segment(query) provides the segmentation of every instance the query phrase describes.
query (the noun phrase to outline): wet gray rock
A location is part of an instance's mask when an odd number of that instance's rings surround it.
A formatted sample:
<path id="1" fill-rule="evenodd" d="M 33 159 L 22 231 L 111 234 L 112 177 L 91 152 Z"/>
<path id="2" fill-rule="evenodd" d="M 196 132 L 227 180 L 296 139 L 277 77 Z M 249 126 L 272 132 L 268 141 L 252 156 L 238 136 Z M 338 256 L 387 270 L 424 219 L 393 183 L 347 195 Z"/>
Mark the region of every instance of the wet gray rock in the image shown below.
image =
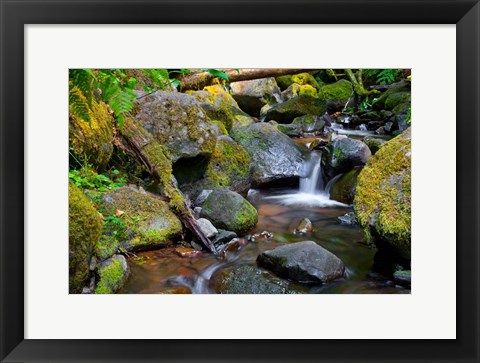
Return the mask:
<path id="1" fill-rule="evenodd" d="M 215 291 L 221 294 L 287 294 L 298 293 L 298 290 L 290 289 L 289 282 L 281 279 L 252 265 L 242 265 L 231 268 L 220 270 L 213 274 L 210 283 L 210 287 Z"/>
<path id="2" fill-rule="evenodd" d="M 299 136 L 305 133 L 314 133 L 319 132 L 323 129 L 325 125 L 325 121 L 323 116 L 313 115 L 304 115 L 295 118 L 291 124 L 280 124 L 277 126 L 278 130 L 284 133 L 289 136 Z"/>
<path id="3" fill-rule="evenodd" d="M 192 96 L 182 93 L 158 91 L 137 101 L 137 105 L 138 111 L 134 119 L 148 131 L 155 136 L 157 140 L 166 145 L 170 153 L 171 158 L 174 162 L 182 158 L 189 158 L 201 155 L 209 155 L 214 151 L 216 138 L 216 131 L 199 102 Z"/>
<path id="4" fill-rule="evenodd" d="M 213 190 L 209 189 L 210 190 L 202 190 L 198 196 L 195 201 L 195 205 L 199 206 L 203 206 L 202 205 L 206 199 Z"/>
<path id="5" fill-rule="evenodd" d="M 213 245 L 221 245 L 227 243 L 233 239 L 237 237 L 237 235 L 235 232 L 223 230 L 224 229 L 218 229 L 218 233 L 212 242 L 215 244 Z"/>
<path id="6" fill-rule="evenodd" d="M 258 116 L 262 107 L 269 103 L 277 102 L 277 99 L 280 99 L 280 90 L 276 82 L 274 77 L 261 79 L 235 82 L 230 83 L 230 93 L 238 104 L 241 109 L 251 115 Z"/>
<path id="7" fill-rule="evenodd" d="M 372 154 L 368 146 L 363 142 L 359 140 L 348 138 L 335 138 L 325 150 L 325 151 L 322 155 L 322 162 L 325 167 L 324 169 L 325 173 L 329 179 L 337 175 L 348 171 L 357 166 L 364 166 Z"/>
<path id="8" fill-rule="evenodd" d="M 209 220 L 204 218 L 201 218 L 197 220 L 197 222 L 201 230 L 207 237 L 208 238 L 215 237 L 213 236 L 217 235 L 218 231 L 215 227 Z"/>
<path id="9" fill-rule="evenodd" d="M 355 225 L 357 224 L 354 212 L 349 212 L 342 216 L 337 217 L 337 218 L 341 224 L 348 225 Z"/>
<path id="10" fill-rule="evenodd" d="M 289 123 L 297 117 L 309 114 L 314 115 L 323 115 L 327 108 L 325 100 L 305 95 L 300 95 L 282 103 L 275 105 L 266 111 L 265 117 L 265 121 L 274 120 L 280 123 Z"/>
<path id="11" fill-rule="evenodd" d="M 270 270 L 279 276 L 301 283 L 325 283 L 340 278 L 344 276 L 345 268 L 344 263 L 336 256 L 312 241 L 304 241 L 281 246 L 269 251 L 265 251 L 257 257 L 257 261 L 258 265 Z"/>
<path id="12" fill-rule="evenodd" d="M 312 223 L 308 218 L 304 218 L 299 224 L 293 231 L 294 234 L 305 234 L 309 233 L 313 231 L 313 227 Z"/>
<path id="13" fill-rule="evenodd" d="M 277 130 L 275 126 L 267 123 L 258 123 L 245 127 L 239 128 L 232 130 L 231 136 L 236 142 L 245 148 L 251 157 L 251 180 L 254 187 L 275 185 L 284 185 L 295 184 L 299 178 L 304 160 L 304 150 L 287 136 Z"/>
<path id="14" fill-rule="evenodd" d="M 245 199 L 238 193 L 225 189 L 215 189 L 207 198 L 203 204 L 201 213 L 201 217 L 209 219 L 214 225 L 220 228 L 238 233 L 246 231 L 256 225 L 258 218 L 257 210 Z"/>

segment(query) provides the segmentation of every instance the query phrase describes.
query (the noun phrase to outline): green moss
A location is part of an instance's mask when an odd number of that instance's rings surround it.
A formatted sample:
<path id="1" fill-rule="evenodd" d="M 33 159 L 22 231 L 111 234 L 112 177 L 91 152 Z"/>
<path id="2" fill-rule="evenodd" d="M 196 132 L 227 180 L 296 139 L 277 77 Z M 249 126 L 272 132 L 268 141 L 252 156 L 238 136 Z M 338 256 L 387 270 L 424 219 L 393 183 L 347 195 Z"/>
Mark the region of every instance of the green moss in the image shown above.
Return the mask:
<path id="1" fill-rule="evenodd" d="M 309 85 L 316 89 L 320 88 L 319 87 L 317 82 L 313 76 L 311 74 L 307 73 L 300 73 L 302 74 L 298 74 L 291 76 L 291 80 L 295 83 L 296 83 L 302 86 L 307 85 Z"/>
<path id="2" fill-rule="evenodd" d="M 242 206 L 237 212 L 235 216 L 235 224 L 238 226 L 243 226 L 243 228 L 250 228 L 250 227 L 255 225 L 258 221 L 258 214 L 256 210 L 251 204 L 247 202 L 242 205 Z"/>
<path id="3" fill-rule="evenodd" d="M 318 98 L 318 96 L 317 89 L 314 87 L 308 84 L 307 85 L 303 85 L 299 87 L 298 95 L 306 95 Z"/>
<path id="4" fill-rule="evenodd" d="M 352 84 L 348 80 L 343 79 L 331 84 L 326 84 L 321 87 L 319 91 L 319 95 L 328 101 L 338 101 L 344 103 L 346 103 L 351 96 L 352 96 L 353 90 Z"/>
<path id="5" fill-rule="evenodd" d="M 69 289 L 70 293 L 80 293 L 87 280 L 89 273 L 89 266 L 94 250 L 97 246 L 100 239 L 100 234 L 102 227 L 101 215 L 97 212 L 88 199 L 77 187 L 70 183 L 69 186 Z"/>
<path id="6" fill-rule="evenodd" d="M 230 187 L 236 181 L 248 178 L 250 170 L 250 156 L 244 148 L 229 140 L 218 140 L 216 148 L 207 167 L 206 173 L 206 177 L 212 182 L 215 187 Z"/>
<path id="7" fill-rule="evenodd" d="M 359 176 L 354 205 L 358 221 L 368 234 L 375 238 L 377 244 L 381 245 L 386 244 L 405 258 L 410 258 L 411 212 L 411 177 L 410 173 L 411 167 L 411 150 L 410 127 L 402 134 L 386 143 L 372 156 Z"/>
<path id="8" fill-rule="evenodd" d="M 373 100 L 372 105 L 374 109 L 381 110 L 385 107 L 385 103 L 388 97 L 393 94 L 395 93 L 402 92 L 409 92 L 410 90 L 410 85 L 406 84 L 393 88 L 389 89 Z"/>
<path id="9" fill-rule="evenodd" d="M 384 143 L 383 140 L 381 140 L 373 138 L 369 138 L 369 139 L 364 140 L 365 143 L 369 148 L 373 156 L 376 152 L 377 152 Z"/>
<path id="10" fill-rule="evenodd" d="M 410 105 L 411 96 L 409 92 L 400 92 L 391 94 L 386 98 L 385 103 L 385 108 L 388 110 L 392 110 L 398 105 L 402 104 L 406 104 L 408 108 L 409 103 Z M 394 110 L 394 113 L 399 113 L 398 111 L 396 112 Z"/>
<path id="11" fill-rule="evenodd" d="M 114 259 L 109 265 L 99 270 L 99 282 L 96 287 L 95 294 L 111 294 L 117 291 L 123 284 L 126 277 L 126 273 L 123 268 L 120 260 Z"/>
<path id="12" fill-rule="evenodd" d="M 109 257 L 121 247 L 129 250 L 144 249 L 149 246 L 157 246 L 169 244 L 171 239 L 177 235 L 182 231 L 182 225 L 176 216 L 171 212 L 167 203 L 151 195 L 144 195 L 128 187 L 117 189 L 104 195 L 98 204 L 98 208 L 104 216 L 105 220 L 102 239 L 97 249 L 97 256 L 103 259 Z M 124 212 L 119 216 L 116 214 L 118 210 Z"/>
<path id="13" fill-rule="evenodd" d="M 70 151 L 77 160 L 84 164 L 90 164 L 97 170 L 103 169 L 111 157 L 113 150 L 113 135 L 112 128 L 114 122 L 106 104 L 102 102 L 97 102 L 93 97 L 92 102 L 92 106 L 89 112 L 91 122 L 89 123 L 81 119 L 73 112 L 69 112 L 69 135 Z M 86 99 L 77 89 L 79 97 L 86 103 Z"/>
<path id="14" fill-rule="evenodd" d="M 331 191 L 330 198 L 338 201 L 342 203 L 350 204 L 354 201 L 356 187 L 357 183 L 357 179 L 361 169 L 355 168 L 341 176 L 334 184 Z"/>

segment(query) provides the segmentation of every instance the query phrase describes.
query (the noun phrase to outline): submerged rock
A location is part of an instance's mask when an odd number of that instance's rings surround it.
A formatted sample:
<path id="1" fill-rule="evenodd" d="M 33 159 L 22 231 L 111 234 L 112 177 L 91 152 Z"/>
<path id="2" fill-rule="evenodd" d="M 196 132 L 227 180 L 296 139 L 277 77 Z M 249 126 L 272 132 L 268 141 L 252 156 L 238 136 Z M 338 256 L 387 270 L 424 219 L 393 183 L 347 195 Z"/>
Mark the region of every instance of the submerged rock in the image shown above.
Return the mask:
<path id="1" fill-rule="evenodd" d="M 309 233 L 313 231 L 313 227 L 312 223 L 308 218 L 304 218 L 299 224 L 293 231 L 294 234 L 305 234 Z"/>
<path id="2" fill-rule="evenodd" d="M 91 262 L 96 248 L 101 236 L 102 222 L 100 214 L 95 209 L 83 192 L 71 183 L 69 185 L 69 293 L 81 293 L 83 288 L 87 282 L 89 275 Z"/>
<path id="3" fill-rule="evenodd" d="M 277 100 L 280 96 L 280 90 L 274 78 L 261 78 L 263 79 L 250 80 L 230 83 L 230 93 L 236 101 L 241 109 L 251 115 L 258 116 L 262 107 L 271 102 L 277 102 Z"/>
<path id="4" fill-rule="evenodd" d="M 379 248 L 389 249 L 404 258 L 410 259 L 411 249 L 411 133 L 409 128 L 399 136 L 385 143 L 369 161 L 358 177 L 354 206 L 358 221 L 365 230 L 368 238 L 374 241 Z"/>
<path id="5" fill-rule="evenodd" d="M 135 251 L 151 249 L 167 245 L 182 232 L 182 225 L 178 218 L 171 212 L 167 203 L 151 193 L 144 194 L 132 187 L 123 187 L 104 193 L 97 202 L 98 209 L 103 214 L 105 221 L 102 237 L 96 249 L 96 255 L 102 259 L 109 257 L 122 248 L 128 251 Z M 119 216 L 117 211 L 124 212 Z"/>
<path id="6" fill-rule="evenodd" d="M 280 104 L 275 105 L 266 112 L 265 117 L 265 121 L 274 120 L 280 123 L 290 123 L 294 118 L 308 114 L 315 115 L 322 115 L 326 110 L 326 103 L 323 99 L 305 95 L 300 95 Z"/>
<path id="7" fill-rule="evenodd" d="M 265 251 L 256 258 L 259 265 L 272 271 L 279 276 L 295 281 L 303 283 L 325 283 L 344 276 L 345 268 L 344 263 L 336 256 L 312 241 L 304 241 L 281 246 L 269 251 Z"/>
<path id="8" fill-rule="evenodd" d="M 116 255 L 101 263 L 99 267 L 97 272 L 99 277 L 99 280 L 95 289 L 95 294 L 112 294 L 118 291 L 125 283 L 130 273 L 130 270 L 127 262 L 124 256 L 120 255 Z"/>
<path id="9" fill-rule="evenodd" d="M 213 274 L 210 283 L 210 287 L 215 291 L 221 294 L 283 294 L 298 293 L 297 291 L 289 289 L 289 283 L 276 277 L 265 271 L 259 269 L 258 267 L 250 265 L 240 265 L 232 268 L 224 269 L 218 271 Z"/>
<path id="10" fill-rule="evenodd" d="M 265 231 L 260 232 L 262 233 L 257 233 L 252 235 L 249 237 L 249 241 L 254 243 L 255 242 L 259 242 L 268 241 L 272 239 L 273 238 L 273 234 L 271 232 Z"/>
<path id="11" fill-rule="evenodd" d="M 347 137 L 343 138 L 338 137 L 333 140 L 322 155 L 322 162 L 325 167 L 325 173 L 329 179 L 337 175 L 348 171 L 357 166 L 364 166 L 370 157 L 371 156 L 371 152 L 367 145 L 361 141 L 353 139 Z"/>
<path id="12" fill-rule="evenodd" d="M 341 224 L 348 225 L 355 225 L 357 224 L 355 214 L 354 212 L 349 212 L 342 216 L 337 217 Z"/>
<path id="13" fill-rule="evenodd" d="M 223 230 L 224 229 L 220 229 L 219 228 L 218 233 L 213 240 L 214 245 L 221 245 L 231 241 L 233 239 L 237 237 L 237 235 L 235 232 Z"/>
<path id="14" fill-rule="evenodd" d="M 299 179 L 304 159 L 303 149 L 287 136 L 280 132 L 273 126 L 267 123 L 258 123 L 253 125 L 232 130 L 232 138 L 247 150 L 251 157 L 252 172 L 251 176 L 251 180 L 254 187 L 271 185 L 275 183 L 280 184 L 288 184 L 295 183 Z"/>
<path id="15" fill-rule="evenodd" d="M 256 225 L 258 218 L 257 212 L 251 204 L 239 194 L 226 189 L 215 189 L 207 198 L 202 206 L 201 217 L 209 219 L 214 225 L 220 228 L 238 233 L 246 231 Z"/>
<path id="16" fill-rule="evenodd" d="M 182 158 L 191 158 L 200 155 L 210 155 L 214 151 L 217 134 L 212 122 L 208 118 L 202 106 L 195 97 L 182 93 L 158 91 L 154 93 L 138 100 L 137 107 L 138 111 L 134 119 L 153 135 L 154 135 L 159 142 L 167 146 L 172 160 L 174 162 Z"/>

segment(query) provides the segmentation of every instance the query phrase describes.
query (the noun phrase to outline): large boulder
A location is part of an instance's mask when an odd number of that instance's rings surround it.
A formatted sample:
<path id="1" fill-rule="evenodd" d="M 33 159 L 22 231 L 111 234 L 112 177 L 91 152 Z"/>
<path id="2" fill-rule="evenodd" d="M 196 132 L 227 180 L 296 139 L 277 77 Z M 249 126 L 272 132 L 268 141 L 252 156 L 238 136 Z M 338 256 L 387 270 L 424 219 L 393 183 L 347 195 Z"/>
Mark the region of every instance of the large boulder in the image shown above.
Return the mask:
<path id="1" fill-rule="evenodd" d="M 369 161 L 358 177 L 354 206 L 358 221 L 365 230 L 368 238 L 376 243 L 379 248 L 390 250 L 402 257 L 409 259 L 411 255 L 411 132 L 409 128 L 400 135 L 384 144 Z"/>
<path id="2" fill-rule="evenodd" d="M 167 245 L 182 232 L 182 225 L 178 218 L 171 212 L 167 203 L 155 195 L 132 187 L 121 187 L 105 193 L 96 199 L 99 211 L 103 214 L 105 222 L 101 240 L 96 249 L 97 256 L 101 259 L 107 258 L 115 253 L 120 249 L 131 251 L 147 250 Z"/>
<path id="3" fill-rule="evenodd" d="M 289 287 L 289 282 L 281 279 L 255 266 L 249 265 L 241 265 L 219 270 L 212 275 L 209 287 L 216 292 L 222 294 L 287 294 L 298 293 L 297 291 Z"/>
<path id="4" fill-rule="evenodd" d="M 102 102 L 97 102 L 95 98 L 92 98 L 92 104 L 88 111 L 90 122 L 83 120 L 74 112 L 72 112 L 72 105 L 69 105 L 70 109 L 69 116 L 69 140 L 71 163 L 79 163 L 83 165 L 88 164 L 96 170 L 102 170 L 109 161 L 113 151 L 113 127 L 114 121 L 112 116 L 109 112 L 107 105 Z M 78 96 L 86 105 L 87 101 L 80 91 L 74 89 Z"/>
<path id="5" fill-rule="evenodd" d="M 396 97 L 398 96 L 393 96 L 389 102 L 388 106 L 392 108 L 395 106 L 393 101 L 406 96 L 405 93 L 410 93 L 411 88 L 410 83 L 405 82 L 397 85 L 389 89 L 380 95 L 379 97 L 375 98 L 372 104 L 373 109 L 380 110 L 387 108 L 386 101 L 391 95 L 395 94 L 400 93 L 404 96 Z M 401 102 L 395 102 L 397 104 Z"/>
<path id="6" fill-rule="evenodd" d="M 218 228 L 221 228 L 229 231 L 233 231 L 237 233 L 244 232 L 255 226 L 258 220 L 258 215 L 256 209 L 245 199 L 238 193 L 225 189 L 215 189 L 207 197 L 202 206 L 200 216 L 209 220 Z"/>
<path id="7" fill-rule="evenodd" d="M 262 107 L 268 103 L 275 102 L 280 98 L 280 94 L 281 92 L 274 78 L 264 78 L 262 79 L 234 82 L 230 84 L 230 93 L 237 102 L 240 108 L 251 115 L 258 116 Z"/>
<path id="8" fill-rule="evenodd" d="M 71 183 L 69 185 L 69 293 L 81 293 L 82 289 L 85 285 L 89 276 L 89 266 L 93 256 L 101 235 L 102 223 L 101 216 L 95 209 L 83 192 Z"/>
<path id="9" fill-rule="evenodd" d="M 295 83 L 299 85 L 308 85 L 313 87 L 317 90 L 319 88 L 318 84 L 314 76 L 309 73 L 298 73 L 300 74 L 290 75 L 280 76 L 276 78 L 276 82 L 282 91 L 286 89 L 290 86 Z"/>
<path id="10" fill-rule="evenodd" d="M 323 163 L 326 176 L 330 179 L 337 175 L 348 171 L 357 166 L 364 166 L 371 156 L 371 152 L 367 145 L 362 141 L 346 137 L 339 137 L 335 137 L 329 145 L 325 149 L 322 155 L 322 163 Z"/>
<path id="11" fill-rule="evenodd" d="M 198 158 L 181 160 L 173 165 L 173 171 L 181 190 L 192 198 L 195 198 L 203 189 L 226 188 L 241 193 L 246 193 L 250 187 L 250 173 L 251 157 L 245 149 L 230 138 L 222 135 L 217 140 L 215 150 L 209 158 Z"/>
<path id="12" fill-rule="evenodd" d="M 315 115 L 323 115 L 326 110 L 326 103 L 324 99 L 306 95 L 300 95 L 276 105 L 267 110 L 264 116 L 266 121 L 273 120 L 282 123 L 290 123 L 294 118 L 308 114 Z"/>
<path id="13" fill-rule="evenodd" d="M 174 162 L 181 158 L 189 158 L 201 155 L 209 155 L 214 151 L 217 133 L 213 124 L 208 118 L 202 106 L 195 97 L 183 93 L 158 91 L 150 95 L 140 98 L 136 107 L 138 111 L 134 118 L 140 124 L 148 131 L 157 138 L 159 142 L 167 146 L 172 160 Z"/>
<path id="14" fill-rule="evenodd" d="M 281 132 L 277 130 L 275 126 L 267 123 L 258 123 L 245 127 L 243 127 L 232 130 L 231 136 L 237 143 L 245 148 L 251 157 L 252 173 L 251 180 L 254 187 L 266 186 L 272 184 L 287 184 L 297 181 L 300 176 L 302 167 L 304 160 L 304 156 L 302 148 Z"/>
<path id="15" fill-rule="evenodd" d="M 352 83 L 344 79 L 343 79 L 331 84 L 326 84 L 320 87 L 319 91 L 319 95 L 327 101 L 327 106 L 329 110 L 341 110 L 346 105 L 350 98 L 353 94 L 353 88 Z"/>
<path id="16" fill-rule="evenodd" d="M 122 288 L 129 276 L 130 270 L 127 262 L 124 256 L 120 255 L 116 255 L 102 262 L 98 268 L 97 273 L 99 279 L 96 286 L 95 290 L 95 294 L 112 294 L 116 292 Z"/>
<path id="17" fill-rule="evenodd" d="M 345 268 L 344 263 L 336 256 L 313 241 L 304 241 L 285 245 L 264 252 L 257 257 L 257 262 L 260 266 L 270 270 L 279 276 L 301 283 L 325 283 L 340 278 L 344 276 Z"/>
<path id="18" fill-rule="evenodd" d="M 206 86 L 203 91 L 197 91 L 188 93 L 198 100 L 205 111 L 209 119 L 224 126 L 228 133 L 233 127 L 244 126 L 254 123 L 253 118 L 240 109 L 234 98 L 220 85 Z"/>

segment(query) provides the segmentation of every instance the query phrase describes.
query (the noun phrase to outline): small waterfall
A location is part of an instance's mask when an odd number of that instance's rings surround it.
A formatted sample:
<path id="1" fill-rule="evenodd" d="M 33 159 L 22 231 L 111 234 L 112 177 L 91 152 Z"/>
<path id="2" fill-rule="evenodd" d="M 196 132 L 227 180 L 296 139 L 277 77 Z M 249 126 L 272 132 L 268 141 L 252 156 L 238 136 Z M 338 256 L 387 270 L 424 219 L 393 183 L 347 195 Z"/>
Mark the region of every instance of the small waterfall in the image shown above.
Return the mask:
<path id="1" fill-rule="evenodd" d="M 299 189 L 300 193 L 315 194 L 319 191 L 323 191 L 323 179 L 321 171 L 321 154 L 317 152 L 312 152 L 310 159 L 303 166 L 302 174 L 306 176 L 300 179 L 300 187 Z"/>
<path id="2" fill-rule="evenodd" d="M 304 176 L 300 178 L 300 186 L 297 193 L 279 195 L 267 197 L 267 199 L 274 199 L 279 200 L 281 205 L 303 205 L 313 207 L 333 207 L 337 206 L 346 207 L 347 205 L 330 199 L 330 191 L 334 183 L 341 175 L 336 176 L 325 185 L 323 180 L 323 176 L 321 164 L 321 152 L 313 151 L 309 159 L 304 164 L 301 173 Z"/>

